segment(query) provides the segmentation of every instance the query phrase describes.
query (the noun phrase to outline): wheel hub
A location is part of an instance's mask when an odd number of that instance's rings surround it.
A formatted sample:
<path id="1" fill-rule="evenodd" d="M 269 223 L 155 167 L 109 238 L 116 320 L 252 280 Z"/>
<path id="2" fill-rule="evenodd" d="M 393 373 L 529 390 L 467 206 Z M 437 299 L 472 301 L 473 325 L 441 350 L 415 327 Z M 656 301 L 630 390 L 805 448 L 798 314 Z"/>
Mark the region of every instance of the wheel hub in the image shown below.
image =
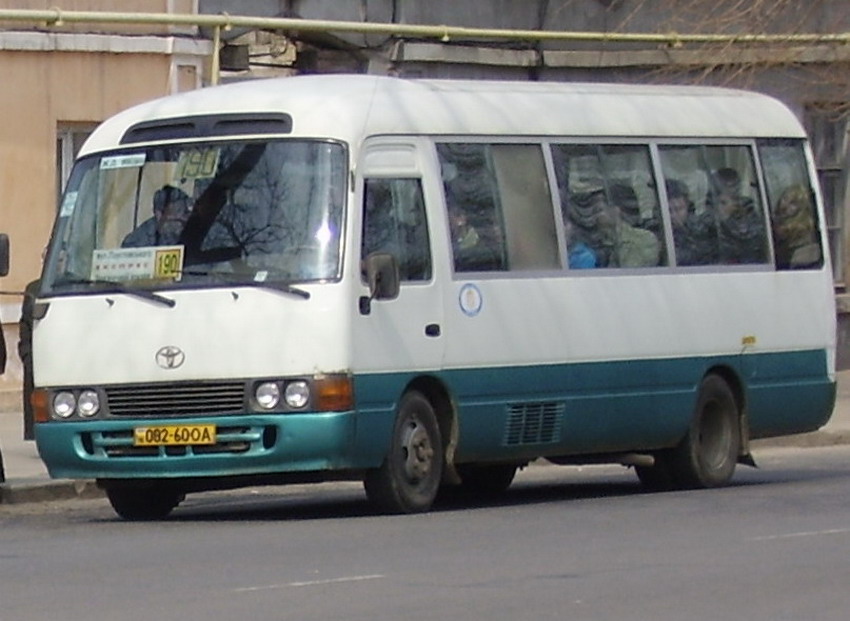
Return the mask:
<path id="1" fill-rule="evenodd" d="M 407 428 L 403 438 L 402 446 L 405 463 L 405 472 L 408 479 L 415 482 L 426 478 L 431 471 L 434 452 L 428 433 L 422 425 L 416 421 L 412 421 Z"/>

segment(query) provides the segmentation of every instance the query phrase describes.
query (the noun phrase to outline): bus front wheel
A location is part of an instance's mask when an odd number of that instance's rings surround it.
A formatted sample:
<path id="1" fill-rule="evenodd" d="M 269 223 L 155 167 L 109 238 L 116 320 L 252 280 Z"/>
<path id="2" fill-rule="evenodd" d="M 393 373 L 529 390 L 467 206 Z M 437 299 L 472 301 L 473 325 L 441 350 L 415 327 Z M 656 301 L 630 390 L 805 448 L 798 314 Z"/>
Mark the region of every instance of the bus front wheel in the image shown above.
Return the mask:
<path id="1" fill-rule="evenodd" d="M 734 394 L 726 381 L 717 375 L 707 375 L 701 383 L 694 413 L 687 435 L 672 452 L 670 467 L 679 487 L 688 488 L 705 488 L 722 486 L 730 481 L 734 472 L 740 447 L 739 410 Z"/>
<path id="2" fill-rule="evenodd" d="M 124 519 L 138 521 L 158 520 L 167 517 L 170 513 L 184 498 L 183 494 L 175 490 L 162 486 L 155 485 L 143 487 L 130 486 L 126 487 L 109 487 L 106 491 L 109 502 L 117 514 Z"/>
<path id="3" fill-rule="evenodd" d="M 363 483 L 369 500 L 385 511 L 391 513 L 415 513 L 429 510 L 437 494 L 442 475 L 444 461 L 441 437 L 434 409 L 428 400 L 420 392 L 410 391 L 401 398 L 395 422 L 389 452 L 380 468 L 368 472 Z"/>

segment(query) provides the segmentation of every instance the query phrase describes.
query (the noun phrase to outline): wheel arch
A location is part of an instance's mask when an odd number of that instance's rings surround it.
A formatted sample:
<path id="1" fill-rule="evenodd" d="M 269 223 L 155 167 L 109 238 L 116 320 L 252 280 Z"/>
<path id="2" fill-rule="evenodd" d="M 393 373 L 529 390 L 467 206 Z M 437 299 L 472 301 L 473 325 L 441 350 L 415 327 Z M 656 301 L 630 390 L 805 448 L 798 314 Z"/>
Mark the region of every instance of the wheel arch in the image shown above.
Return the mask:
<path id="1" fill-rule="evenodd" d="M 724 380 L 731 390 L 736 403 L 738 414 L 738 424 L 740 439 L 740 445 L 739 456 L 746 463 L 751 462 L 749 440 L 750 436 L 747 412 L 747 404 L 746 389 L 744 383 L 739 374 L 734 368 L 729 365 L 720 364 L 711 367 L 705 373 L 700 381 L 711 375 L 717 376 Z"/>

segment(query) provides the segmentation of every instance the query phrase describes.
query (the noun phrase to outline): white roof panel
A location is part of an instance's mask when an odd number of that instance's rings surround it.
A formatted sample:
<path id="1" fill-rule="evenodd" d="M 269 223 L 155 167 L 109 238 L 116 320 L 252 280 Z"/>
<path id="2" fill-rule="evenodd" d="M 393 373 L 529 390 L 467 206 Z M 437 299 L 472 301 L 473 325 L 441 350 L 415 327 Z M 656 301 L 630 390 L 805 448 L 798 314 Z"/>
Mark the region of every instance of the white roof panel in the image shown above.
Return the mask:
<path id="1" fill-rule="evenodd" d="M 83 153 L 116 147 L 129 127 L 141 122 L 196 115 L 251 112 L 256 113 L 285 112 L 293 118 L 292 136 L 334 138 L 356 144 L 369 135 L 390 134 L 465 135 L 712 137 L 805 137 L 804 131 L 787 106 L 768 96 L 745 91 L 704 87 L 574 83 L 442 80 L 412 80 L 378 76 L 337 74 L 256 80 L 211 87 L 159 99 L 133 107 L 105 122 L 84 146 Z"/>

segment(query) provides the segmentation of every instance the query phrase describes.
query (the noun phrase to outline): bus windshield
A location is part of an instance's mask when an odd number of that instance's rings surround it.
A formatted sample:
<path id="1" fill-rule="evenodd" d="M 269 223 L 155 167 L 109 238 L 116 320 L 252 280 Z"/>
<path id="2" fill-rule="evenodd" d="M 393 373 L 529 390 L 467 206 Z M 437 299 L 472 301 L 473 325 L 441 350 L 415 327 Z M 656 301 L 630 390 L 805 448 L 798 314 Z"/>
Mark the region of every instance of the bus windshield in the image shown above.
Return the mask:
<path id="1" fill-rule="evenodd" d="M 345 148 L 337 142 L 278 140 L 154 146 L 86 157 L 76 164 L 63 198 L 42 285 L 45 293 L 74 293 L 91 288 L 102 292 L 104 285 L 136 289 L 154 289 L 277 282 L 306 282 L 339 278 L 346 169 Z"/>

